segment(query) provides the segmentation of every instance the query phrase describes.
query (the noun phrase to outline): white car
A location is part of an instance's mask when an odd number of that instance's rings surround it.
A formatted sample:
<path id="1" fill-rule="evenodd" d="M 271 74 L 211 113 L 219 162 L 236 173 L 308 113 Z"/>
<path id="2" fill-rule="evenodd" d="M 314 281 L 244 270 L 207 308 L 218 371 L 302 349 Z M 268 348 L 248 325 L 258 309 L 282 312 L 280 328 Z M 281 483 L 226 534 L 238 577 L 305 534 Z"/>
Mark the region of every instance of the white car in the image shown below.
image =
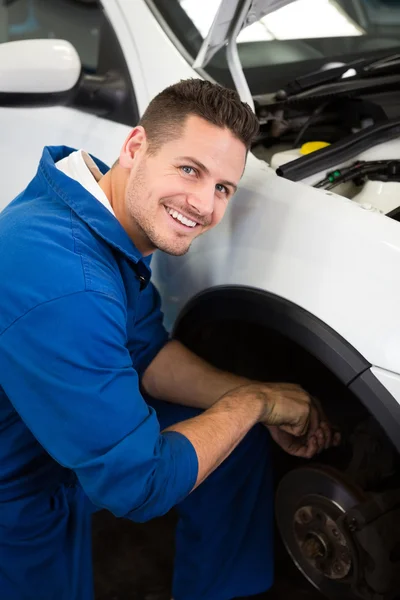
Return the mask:
<path id="1" fill-rule="evenodd" d="M 261 380 L 288 380 L 300 383 L 319 398 L 326 412 L 342 431 L 344 444 L 305 464 L 277 455 L 277 521 L 282 538 L 297 567 L 327 597 L 391 600 L 400 594 L 400 226 L 400 7 L 396 1 L 383 0 L 225 0 L 220 4 L 211 0 L 7 0 L 0 5 L 0 42 L 16 42 L 0 44 L 0 209 L 22 190 L 34 174 L 43 145 L 63 144 L 87 150 L 110 164 L 116 159 L 122 141 L 154 95 L 169 84 L 188 77 L 206 77 L 237 88 L 258 114 L 261 124 L 260 138 L 249 157 L 243 180 L 220 226 L 196 241 L 188 254 L 179 258 L 157 253 L 152 262 L 155 281 L 162 295 L 166 323 L 176 337 L 218 366 Z"/>

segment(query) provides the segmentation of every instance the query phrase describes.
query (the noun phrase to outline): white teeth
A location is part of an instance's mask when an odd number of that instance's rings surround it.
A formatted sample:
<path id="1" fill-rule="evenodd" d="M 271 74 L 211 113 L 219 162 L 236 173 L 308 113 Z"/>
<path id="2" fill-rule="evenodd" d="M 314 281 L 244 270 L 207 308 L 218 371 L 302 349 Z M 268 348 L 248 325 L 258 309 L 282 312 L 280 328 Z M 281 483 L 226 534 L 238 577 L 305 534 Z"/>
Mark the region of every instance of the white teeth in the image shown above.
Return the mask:
<path id="1" fill-rule="evenodd" d="M 197 223 L 188 219 L 181 214 L 177 212 L 177 211 L 170 208 L 166 208 L 167 212 L 174 218 L 179 221 L 183 224 L 190 227 L 195 227 Z"/>

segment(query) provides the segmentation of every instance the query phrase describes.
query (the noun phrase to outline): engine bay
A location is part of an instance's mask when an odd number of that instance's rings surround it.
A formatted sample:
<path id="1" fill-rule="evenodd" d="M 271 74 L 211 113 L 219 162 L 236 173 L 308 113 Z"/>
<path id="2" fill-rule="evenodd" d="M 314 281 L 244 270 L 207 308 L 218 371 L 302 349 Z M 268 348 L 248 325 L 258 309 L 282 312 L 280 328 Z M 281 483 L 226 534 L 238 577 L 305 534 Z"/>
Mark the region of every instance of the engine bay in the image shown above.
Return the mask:
<path id="1" fill-rule="evenodd" d="M 376 80 L 362 77 L 353 82 L 355 89 L 349 88 L 349 79 L 335 79 L 329 72 L 318 72 L 289 83 L 286 88 L 275 93 L 255 98 L 256 110 L 260 120 L 260 134 L 253 151 L 256 156 L 265 161 L 282 177 L 332 192 L 355 202 L 363 209 L 380 213 L 396 220 L 400 219 L 400 96 L 398 90 L 398 80 L 388 80 L 388 67 L 395 65 L 398 71 L 399 56 L 384 59 L 386 77 L 380 76 Z M 373 89 L 364 90 L 366 83 L 374 85 Z"/>
<path id="2" fill-rule="evenodd" d="M 334 164 L 329 170 L 319 172 L 314 175 L 306 177 L 300 181 L 316 188 L 330 191 L 355 202 L 364 210 L 380 213 L 396 220 L 400 220 L 400 158 L 400 139 L 386 142 L 359 154 L 355 159 Z M 296 157 L 292 149 L 285 151 L 279 151 L 270 157 L 270 166 L 276 170 L 278 174 L 282 174 L 282 167 L 290 163 L 294 164 L 301 159 L 301 155 Z M 254 154 L 266 161 L 265 154 L 256 150 Z M 295 151 L 301 154 L 301 147 Z"/>
<path id="3" fill-rule="evenodd" d="M 356 202 L 362 209 L 381 213 L 398 221 L 400 217 L 400 159 L 400 139 L 386 142 L 360 153 L 357 157 L 343 163 L 338 163 L 325 172 L 320 172 L 301 181 L 318 189 L 328 190 Z M 276 154 L 272 158 L 272 167 L 276 159 Z"/>

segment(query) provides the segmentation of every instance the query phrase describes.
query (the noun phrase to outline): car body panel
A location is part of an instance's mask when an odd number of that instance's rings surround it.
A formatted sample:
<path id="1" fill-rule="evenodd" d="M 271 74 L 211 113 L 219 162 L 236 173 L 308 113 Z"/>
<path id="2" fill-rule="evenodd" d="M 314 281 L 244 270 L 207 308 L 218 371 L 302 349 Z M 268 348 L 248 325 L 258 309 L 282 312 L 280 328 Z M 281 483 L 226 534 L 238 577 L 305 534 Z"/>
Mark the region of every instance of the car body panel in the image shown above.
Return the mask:
<path id="1" fill-rule="evenodd" d="M 167 323 L 171 325 L 187 301 L 202 290 L 221 285 L 241 285 L 265 290 L 300 306 L 324 322 L 345 339 L 370 363 L 393 372 L 400 372 L 400 324 L 397 316 L 400 299 L 400 281 L 396 276 L 400 259 L 399 224 L 378 213 L 371 212 L 340 196 L 280 178 L 263 162 L 250 155 L 245 173 L 238 191 L 232 200 L 224 218 L 217 228 L 194 242 L 189 253 L 175 259 L 161 253 L 154 262 L 153 269 L 158 286 L 162 294 Z"/>
<path id="2" fill-rule="evenodd" d="M 54 145 L 85 146 L 88 132 L 93 128 L 97 118 L 73 109 L 64 107 L 48 107 L 46 108 L 32 108 L 28 110 L 24 108 L 0 108 L 0 127 L 1 131 L 0 160 L 3 184 L 0 191 L 0 209 L 4 208 L 27 184 L 35 174 L 44 145 Z"/>
<path id="3" fill-rule="evenodd" d="M 394 398 L 400 398 L 400 375 L 380 368 L 375 366 L 371 367 L 371 372 L 390 393 Z"/>
<path id="4" fill-rule="evenodd" d="M 151 99 L 166 87 L 181 79 L 199 77 L 198 73 L 192 68 L 165 33 L 144 1 L 118 0 L 104 0 L 103 4 L 110 15 L 115 11 L 110 11 L 114 4 L 118 6 L 125 21 L 130 36 L 131 44 L 135 47 L 136 57 L 134 69 L 125 41 L 125 32 L 120 39 L 131 70 L 131 74 L 137 97 L 141 115 Z M 139 69 L 143 73 L 141 85 L 135 83 Z M 123 30 L 119 28 L 118 33 Z"/>

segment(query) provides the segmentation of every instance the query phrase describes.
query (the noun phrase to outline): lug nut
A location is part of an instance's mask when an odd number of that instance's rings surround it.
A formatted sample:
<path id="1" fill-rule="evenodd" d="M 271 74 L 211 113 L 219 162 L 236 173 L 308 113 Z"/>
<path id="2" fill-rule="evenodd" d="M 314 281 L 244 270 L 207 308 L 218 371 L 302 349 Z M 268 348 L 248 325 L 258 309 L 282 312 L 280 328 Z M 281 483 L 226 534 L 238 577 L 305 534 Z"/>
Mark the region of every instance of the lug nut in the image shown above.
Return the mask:
<path id="1" fill-rule="evenodd" d="M 304 523 L 308 523 L 310 521 L 310 517 L 307 511 L 306 510 L 302 510 L 299 515 L 300 516 L 300 520 Z"/>
<path id="2" fill-rule="evenodd" d="M 336 572 L 334 573 L 340 574 L 342 571 L 342 565 L 337 561 L 336 560 L 333 564 L 333 570 Z"/>
<path id="3" fill-rule="evenodd" d="M 357 529 L 358 524 L 356 519 L 353 517 L 350 521 L 348 527 L 349 525 L 349 530 L 352 532 L 356 531 Z"/>

